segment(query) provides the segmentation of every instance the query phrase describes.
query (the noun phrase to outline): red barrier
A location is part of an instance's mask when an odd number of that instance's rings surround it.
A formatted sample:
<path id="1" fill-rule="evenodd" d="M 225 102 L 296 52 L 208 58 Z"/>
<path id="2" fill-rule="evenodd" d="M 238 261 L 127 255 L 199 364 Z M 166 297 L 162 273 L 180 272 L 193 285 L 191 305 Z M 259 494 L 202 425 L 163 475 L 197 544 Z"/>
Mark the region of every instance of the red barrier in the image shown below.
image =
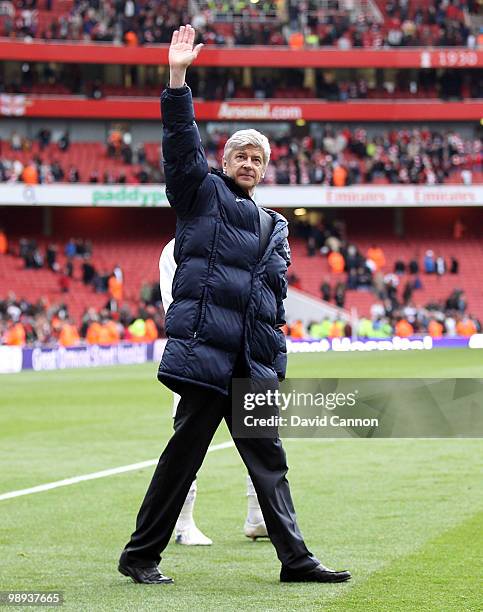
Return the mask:
<path id="1" fill-rule="evenodd" d="M 446 48 L 436 49 L 422 48 L 400 49 L 366 49 L 342 50 L 330 48 L 303 50 L 293 50 L 287 47 L 245 47 L 231 48 L 206 46 L 195 63 L 200 66 L 277 67 L 371 68 L 434 68 L 443 67 L 466 68 L 483 68 L 483 50 L 472 50 L 465 48 Z M 136 47 L 116 46 L 111 44 L 67 43 L 36 41 L 29 43 L 0 39 L 0 60 L 73 63 L 162 65 L 168 65 L 168 45 Z"/>
<path id="2" fill-rule="evenodd" d="M 337 121 L 479 121 L 483 116 L 483 101 L 447 102 L 417 99 L 415 101 L 399 100 L 379 102 L 367 102 L 327 103 L 320 101 L 283 100 L 249 101 L 211 102 L 195 102 L 197 120 L 228 121 L 296 121 L 304 120 Z M 68 118 L 157 120 L 161 117 L 159 99 L 111 98 L 99 100 L 90 100 L 74 97 L 9 96 L 4 94 L 0 98 L 0 115 L 9 116 Z"/>

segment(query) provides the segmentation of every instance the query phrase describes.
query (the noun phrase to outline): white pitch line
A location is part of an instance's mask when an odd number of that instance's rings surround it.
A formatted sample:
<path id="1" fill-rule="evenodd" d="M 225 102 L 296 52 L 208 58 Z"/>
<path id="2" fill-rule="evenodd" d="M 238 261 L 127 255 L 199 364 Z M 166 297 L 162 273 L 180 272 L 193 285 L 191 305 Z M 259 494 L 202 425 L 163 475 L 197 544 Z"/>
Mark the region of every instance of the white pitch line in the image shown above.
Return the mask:
<path id="1" fill-rule="evenodd" d="M 0 501 L 13 498 L 45 491 L 82 482 L 101 478 L 149 467 L 157 464 L 159 459 L 154 459 L 92 473 L 69 478 L 62 480 L 48 483 L 25 489 L 0 494 Z M 228 448 L 234 446 L 233 440 L 210 446 L 207 452 L 211 452 Z"/>

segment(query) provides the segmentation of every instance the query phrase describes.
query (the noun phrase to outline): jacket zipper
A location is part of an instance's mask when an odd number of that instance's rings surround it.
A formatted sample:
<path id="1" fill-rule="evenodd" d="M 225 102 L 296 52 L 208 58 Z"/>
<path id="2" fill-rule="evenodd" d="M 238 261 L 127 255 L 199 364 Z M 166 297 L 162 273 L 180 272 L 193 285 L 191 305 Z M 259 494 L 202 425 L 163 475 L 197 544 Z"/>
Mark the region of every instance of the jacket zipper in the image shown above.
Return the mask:
<path id="1" fill-rule="evenodd" d="M 215 231 L 213 243 L 213 247 L 211 252 L 208 267 L 208 279 L 213 271 L 216 256 L 216 252 L 220 228 L 221 219 L 217 217 L 216 222 Z M 199 330 L 204 319 L 206 309 L 208 294 L 208 288 L 206 284 L 202 291 L 201 301 L 200 312 L 197 324 L 195 330 L 193 334 L 193 338 L 197 338 Z"/>

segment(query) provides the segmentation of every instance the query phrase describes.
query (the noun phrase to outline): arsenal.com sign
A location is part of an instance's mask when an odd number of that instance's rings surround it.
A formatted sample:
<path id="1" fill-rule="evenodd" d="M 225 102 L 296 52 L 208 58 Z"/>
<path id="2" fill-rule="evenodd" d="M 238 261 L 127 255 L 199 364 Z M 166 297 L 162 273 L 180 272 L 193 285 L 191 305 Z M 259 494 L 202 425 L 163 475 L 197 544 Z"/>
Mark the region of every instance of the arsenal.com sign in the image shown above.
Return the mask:
<path id="1" fill-rule="evenodd" d="M 240 105 L 224 102 L 220 106 L 218 113 L 218 119 L 223 120 L 294 120 L 301 119 L 303 115 L 301 107 L 296 105 L 277 105 L 268 103 L 245 105 Z"/>

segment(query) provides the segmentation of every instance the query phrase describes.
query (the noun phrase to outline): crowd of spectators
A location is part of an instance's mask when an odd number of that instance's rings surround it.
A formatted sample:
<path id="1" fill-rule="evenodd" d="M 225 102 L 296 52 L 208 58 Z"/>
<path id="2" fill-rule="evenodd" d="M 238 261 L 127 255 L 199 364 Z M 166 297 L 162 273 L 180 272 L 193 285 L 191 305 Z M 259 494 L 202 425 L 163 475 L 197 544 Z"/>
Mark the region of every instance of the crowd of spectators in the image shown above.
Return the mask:
<path id="1" fill-rule="evenodd" d="M 198 32 L 199 40 L 209 45 L 289 45 L 295 48 L 302 47 L 335 46 L 341 49 L 410 46 L 476 46 L 478 33 L 471 30 L 469 16 L 478 12 L 480 6 L 477 0 L 438 0 L 426 6 L 412 6 L 408 0 L 387 0 L 382 20 L 377 20 L 368 12 L 360 12 L 351 0 L 334 0 L 328 3 L 310 1 L 287 0 L 283 2 L 251 2 L 247 0 L 199 1 L 197 14 L 190 14 L 188 1 L 164 0 L 117 0 L 106 2 L 99 0 L 76 0 L 71 10 L 60 16 L 53 15 L 46 26 L 39 27 L 38 9 L 50 11 L 56 0 L 16 0 L 17 10 L 6 11 L 3 26 L 3 35 L 25 39 L 38 38 L 60 40 L 78 40 L 131 45 L 139 45 L 169 42 L 174 29 L 187 22 L 191 23 Z"/>
<path id="2" fill-rule="evenodd" d="M 344 186 L 377 182 L 392 184 L 443 184 L 457 172 L 463 184 L 472 184 L 475 172 L 481 174 L 483 166 L 482 138 L 465 139 L 453 130 L 442 131 L 425 128 L 410 128 L 386 130 L 372 135 L 362 128 L 337 130 L 328 124 L 318 136 L 274 138 L 271 143 L 272 155 L 264 180 L 265 184 L 290 185 L 314 184 L 340 187 Z M 31 143 L 26 139 L 21 140 L 17 133 L 12 135 L 10 147 L 5 146 L 0 151 L 0 182 L 23 182 L 29 184 L 60 182 L 119 183 L 162 183 L 164 179 L 162 165 L 159 160 L 148 162 L 143 145 L 133 146 L 130 134 L 112 130 L 106 146 L 106 157 L 123 161 L 125 170 L 107 170 L 101 175 L 95 168 L 89 176 L 80 176 L 78 168 L 71 163 L 61 162 L 61 156 L 42 155 L 42 148 L 25 164 L 15 157 L 16 147 L 12 143 L 18 140 L 24 152 Z M 228 137 L 226 132 L 218 132 L 205 137 L 204 144 L 209 164 L 220 169 L 224 145 Z M 130 170 L 132 163 L 137 163 L 135 172 Z"/>
<path id="3" fill-rule="evenodd" d="M 53 143 L 51 131 L 45 128 L 40 130 L 35 139 L 20 136 L 17 132 L 12 132 L 9 143 L 0 141 L 0 182 L 16 183 L 21 182 L 31 185 L 61 182 L 68 183 L 137 184 L 164 183 L 163 169 L 159 162 L 151 163 L 147 158 L 143 143 L 133 147 L 131 133 L 116 128 L 111 131 L 106 144 L 105 154 L 107 158 L 122 162 L 124 168 L 119 171 L 117 164 L 101 173 L 95 166 L 88 175 L 81 176 L 79 168 L 73 163 L 64 160 L 70 148 L 70 138 L 68 133 L 63 133 Z"/>
<path id="4" fill-rule="evenodd" d="M 327 260 L 331 272 L 341 277 L 333 287 L 326 278 L 320 285 L 320 294 L 323 300 L 335 303 L 340 309 L 345 307 L 346 290 L 363 290 L 373 293 L 375 302 L 371 309 L 371 319 L 361 319 L 355 334 L 362 337 L 387 337 L 394 335 L 405 337 L 424 332 L 437 337 L 444 334 L 465 336 L 481 332 L 482 328 L 480 321 L 468 312 L 465 291 L 456 287 L 444 301 L 433 300 L 422 307 L 415 307 L 414 293 L 423 288 L 424 275 L 455 275 L 455 281 L 459 272 L 459 262 L 454 256 L 448 257 L 427 248 L 422 259 L 416 253 L 408 262 L 401 259 L 394 261 L 392 270 L 388 269 L 385 254 L 381 247 L 374 243 L 365 253 L 347 239 L 345 224 L 339 220 L 314 225 L 301 221 L 293 224 L 294 233 L 306 241 L 307 254 L 312 257 L 322 254 Z M 322 329 L 325 335 L 316 337 L 350 336 L 353 330 L 327 318 Z M 297 321 L 295 335 L 313 336 L 314 331 L 310 326 L 307 330 Z M 292 286 L 298 286 L 298 278 L 293 272 L 288 280 Z M 457 221 L 453 233 L 461 232 L 461 222 Z M 406 280 L 403 287 L 401 283 L 403 276 Z M 317 334 L 322 333 L 317 326 Z"/>
<path id="5" fill-rule="evenodd" d="M 123 298 L 123 285 L 124 281 L 122 267 L 117 263 L 112 269 L 96 266 L 93 257 L 93 247 L 91 241 L 80 238 L 70 238 L 61 250 L 56 242 L 48 242 L 42 250 L 35 239 L 21 237 L 18 243 L 18 252 L 11 252 L 11 254 L 20 256 L 24 263 L 24 269 L 48 269 L 57 275 L 58 287 L 62 293 L 69 293 L 72 282 L 77 275 L 85 286 L 90 286 L 95 293 L 108 293 L 108 301 L 105 307 L 113 312 L 118 310 Z"/>
<path id="6" fill-rule="evenodd" d="M 333 287 L 327 279 L 322 282 L 320 289 L 322 299 L 344 309 L 347 290 L 365 290 L 375 295 L 370 318 L 362 318 L 358 322 L 327 318 L 304 327 L 301 321 L 294 321 L 285 327 L 285 333 L 294 338 L 310 337 L 319 338 L 352 337 L 384 338 L 395 335 L 403 337 L 426 333 L 434 337 L 449 336 L 469 336 L 482 331 L 481 322 L 469 312 L 464 290 L 456 286 L 444 301 L 431 300 L 422 307 L 416 306 L 412 296 L 421 288 L 427 275 L 452 274 L 457 279 L 459 264 L 455 257 L 448 258 L 427 249 L 422 259 L 416 255 L 408 261 L 396 260 L 389 270 L 383 249 L 375 243 L 364 253 L 347 239 L 345 224 L 340 219 L 314 226 L 304 222 L 293 223 L 293 235 L 305 238 L 309 257 L 321 255 L 327 258 L 330 269 L 339 279 Z M 164 335 L 164 315 L 158 282 L 145 282 L 136 301 L 127 302 L 124 293 L 124 273 L 119 263 L 109 269 L 96 265 L 91 241 L 72 237 L 63 246 L 51 241 L 41 249 L 34 239 L 20 238 L 17 251 L 13 251 L 4 230 L 0 228 L 0 256 L 9 253 L 22 258 L 26 269 L 48 269 L 57 276 L 60 293 L 69 293 L 73 280 L 92 288 L 92 292 L 106 294 L 106 301 L 100 311 L 88 306 L 79 322 L 72 321 L 65 300 L 51 304 L 45 296 L 31 302 L 10 292 L 0 303 L 0 343 L 12 345 L 38 344 L 73 346 L 81 343 L 110 344 L 123 340 L 138 341 L 151 341 Z M 456 240 L 465 230 L 458 220 L 453 228 Z M 288 279 L 291 286 L 299 286 L 300 280 L 292 270 Z"/>
<path id="7" fill-rule="evenodd" d="M 56 242 L 47 243 L 43 250 L 38 246 L 37 241 L 29 238 L 20 238 L 17 249 L 9 244 L 5 231 L 0 228 L 0 255 L 10 254 L 23 259 L 25 269 L 48 269 L 57 275 L 60 293 L 69 293 L 73 282 L 81 282 L 95 293 L 106 294 L 106 302 L 100 310 L 88 306 L 79 321 L 75 322 L 70 315 L 66 298 L 52 304 L 45 295 L 34 302 L 9 292 L 5 298 L 0 297 L 0 344 L 15 345 L 34 344 L 72 346 L 83 344 L 112 344 L 123 340 L 137 342 L 149 342 L 164 336 L 164 320 L 159 283 L 144 284 L 139 300 L 129 302 L 124 295 L 124 273 L 119 263 L 109 269 L 95 264 L 92 241 L 79 238 L 70 238 L 61 248 Z"/>
<path id="8" fill-rule="evenodd" d="M 309 136 L 302 138 L 287 137 L 275 139 L 271 142 L 272 151 L 270 164 L 265 175 L 265 184 L 297 185 L 312 184 L 339 186 L 372 183 L 377 180 L 391 184 L 442 184 L 455 172 L 459 172 L 463 183 L 472 184 L 474 172 L 481 172 L 483 160 L 481 139 L 466 140 L 454 131 L 441 131 L 422 128 L 386 130 L 378 134 L 370 135 L 364 128 L 337 130 L 328 124 L 318 136 Z M 220 164 L 223 147 L 228 135 L 223 133 L 213 135 L 204 141 L 210 164 L 216 167 Z"/>
<path id="9" fill-rule="evenodd" d="M 343 318 L 327 317 L 319 321 L 311 321 L 306 327 L 301 320 L 294 321 L 285 328 L 288 336 L 294 339 L 312 338 L 317 339 L 329 339 L 347 337 L 355 337 L 361 339 L 368 339 L 389 338 L 395 336 L 405 338 L 417 335 L 429 335 L 433 338 L 450 337 L 468 337 L 474 334 L 483 332 L 481 323 L 475 316 L 453 310 L 446 309 L 440 305 L 430 305 L 424 308 L 416 308 L 412 305 L 401 308 L 395 316 L 385 314 L 382 304 L 375 304 L 372 309 L 371 317 L 363 317 L 355 322 L 348 321 Z"/>
<path id="10" fill-rule="evenodd" d="M 33 302 L 18 297 L 11 291 L 4 299 L 0 298 L 0 343 L 13 346 L 35 345 L 50 346 L 60 345 L 67 347 L 91 344 L 101 344 L 105 345 L 116 344 L 123 340 L 131 342 L 151 342 L 164 335 L 164 322 L 160 309 L 152 305 L 140 304 L 138 308 L 134 309 L 125 304 L 118 310 L 113 311 L 106 307 L 99 310 L 87 308 L 77 325 L 70 316 L 68 307 L 64 302 L 52 303 L 44 296 Z"/>

